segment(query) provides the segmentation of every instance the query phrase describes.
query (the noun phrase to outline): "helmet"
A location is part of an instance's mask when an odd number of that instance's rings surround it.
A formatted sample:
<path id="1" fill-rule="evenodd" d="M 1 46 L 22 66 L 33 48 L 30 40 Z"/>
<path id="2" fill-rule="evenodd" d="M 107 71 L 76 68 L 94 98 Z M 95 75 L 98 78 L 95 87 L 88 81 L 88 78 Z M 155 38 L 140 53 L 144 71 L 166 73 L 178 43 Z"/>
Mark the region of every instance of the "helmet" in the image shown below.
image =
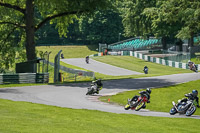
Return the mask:
<path id="1" fill-rule="evenodd" d="M 197 96 L 198 95 L 198 91 L 197 90 L 193 90 L 192 92 L 193 96 Z"/>
<path id="2" fill-rule="evenodd" d="M 101 82 L 101 79 L 96 80 L 99 82 Z"/>
<path id="3" fill-rule="evenodd" d="M 145 90 L 150 94 L 151 94 L 151 90 L 152 89 L 148 88 Z"/>

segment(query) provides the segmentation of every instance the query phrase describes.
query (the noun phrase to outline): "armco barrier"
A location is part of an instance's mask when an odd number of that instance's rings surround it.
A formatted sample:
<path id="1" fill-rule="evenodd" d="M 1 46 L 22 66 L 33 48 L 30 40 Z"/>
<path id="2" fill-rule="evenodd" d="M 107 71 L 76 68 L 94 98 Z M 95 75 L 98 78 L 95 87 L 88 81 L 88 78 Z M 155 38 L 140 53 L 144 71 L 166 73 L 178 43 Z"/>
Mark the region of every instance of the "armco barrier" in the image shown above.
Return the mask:
<path id="1" fill-rule="evenodd" d="M 64 71 L 68 73 L 77 74 L 75 75 L 81 74 L 83 76 L 87 77 L 91 77 L 93 80 L 95 77 L 95 73 L 93 72 L 86 71 L 74 69 L 65 67 L 65 66 L 60 65 L 60 70 Z M 48 63 L 52 66 L 54 66 L 54 63 L 50 62 Z M 98 54 L 94 54 L 96 55 L 92 55 L 94 56 L 98 56 Z"/>
<path id="2" fill-rule="evenodd" d="M 133 56 L 137 58 L 145 60 L 150 62 L 154 62 L 155 63 L 164 65 L 172 67 L 185 69 L 189 69 L 188 65 L 186 63 L 171 61 L 172 60 L 167 60 L 155 57 L 153 57 L 146 55 L 136 52 L 130 51 L 119 51 L 121 52 L 121 56 L 125 55 L 124 56 L 130 55 L 128 56 Z M 200 70 L 200 64 L 197 64 L 198 70 Z M 101 56 L 100 53 L 99 56 Z"/>
<path id="3" fill-rule="evenodd" d="M 49 79 L 49 73 L 17 73 L 13 74 L 0 74 L 0 84 L 13 84 L 28 83 L 48 83 Z"/>

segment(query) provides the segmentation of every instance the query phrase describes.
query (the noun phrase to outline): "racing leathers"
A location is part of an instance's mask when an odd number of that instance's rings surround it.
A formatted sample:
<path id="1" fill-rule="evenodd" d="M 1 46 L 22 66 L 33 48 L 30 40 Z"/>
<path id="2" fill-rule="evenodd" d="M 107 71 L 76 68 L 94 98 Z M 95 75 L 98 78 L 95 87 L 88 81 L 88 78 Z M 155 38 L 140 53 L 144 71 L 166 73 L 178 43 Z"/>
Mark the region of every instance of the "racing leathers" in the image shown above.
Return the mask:
<path id="1" fill-rule="evenodd" d="M 96 93 L 99 94 L 99 91 L 102 89 L 103 85 L 100 79 L 97 80 L 91 82 L 93 83 L 93 84 L 97 86 Z"/>
<path id="2" fill-rule="evenodd" d="M 189 94 L 184 94 L 186 95 L 184 96 L 188 98 L 184 98 L 180 100 L 179 99 L 178 105 L 183 102 L 187 102 L 189 100 L 194 100 L 196 102 L 196 106 L 199 108 L 200 107 L 199 104 L 199 97 L 197 96 L 195 96 L 191 93 L 187 93 Z"/>

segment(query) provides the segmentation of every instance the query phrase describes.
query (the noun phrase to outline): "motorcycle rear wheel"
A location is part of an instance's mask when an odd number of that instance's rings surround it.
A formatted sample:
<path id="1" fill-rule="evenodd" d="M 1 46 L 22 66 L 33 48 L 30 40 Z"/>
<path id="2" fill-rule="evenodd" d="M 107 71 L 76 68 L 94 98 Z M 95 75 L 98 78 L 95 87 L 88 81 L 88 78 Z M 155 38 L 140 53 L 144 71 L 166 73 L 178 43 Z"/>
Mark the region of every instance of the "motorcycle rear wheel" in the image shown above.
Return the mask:
<path id="1" fill-rule="evenodd" d="M 186 116 L 190 116 L 195 113 L 196 109 L 197 108 L 193 105 L 191 108 L 186 111 Z"/>

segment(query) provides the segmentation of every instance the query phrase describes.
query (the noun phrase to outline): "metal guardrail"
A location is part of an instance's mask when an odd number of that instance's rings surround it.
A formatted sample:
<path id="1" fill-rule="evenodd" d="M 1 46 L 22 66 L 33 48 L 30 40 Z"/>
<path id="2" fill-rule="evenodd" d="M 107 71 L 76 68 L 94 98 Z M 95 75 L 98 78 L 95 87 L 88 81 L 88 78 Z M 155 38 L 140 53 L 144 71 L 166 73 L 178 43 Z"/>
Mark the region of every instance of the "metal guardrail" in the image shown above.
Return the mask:
<path id="1" fill-rule="evenodd" d="M 68 73 L 76 74 L 79 75 L 83 76 L 90 77 L 94 78 L 95 77 L 95 73 L 93 72 L 89 72 L 75 69 L 65 67 L 60 65 L 60 69 Z M 48 63 L 52 66 L 54 66 L 54 63 L 50 62 Z"/>
<path id="2" fill-rule="evenodd" d="M 27 83 L 48 83 L 49 79 L 49 73 L 18 73 L 14 74 L 0 74 L 0 84 L 12 84 Z"/>

